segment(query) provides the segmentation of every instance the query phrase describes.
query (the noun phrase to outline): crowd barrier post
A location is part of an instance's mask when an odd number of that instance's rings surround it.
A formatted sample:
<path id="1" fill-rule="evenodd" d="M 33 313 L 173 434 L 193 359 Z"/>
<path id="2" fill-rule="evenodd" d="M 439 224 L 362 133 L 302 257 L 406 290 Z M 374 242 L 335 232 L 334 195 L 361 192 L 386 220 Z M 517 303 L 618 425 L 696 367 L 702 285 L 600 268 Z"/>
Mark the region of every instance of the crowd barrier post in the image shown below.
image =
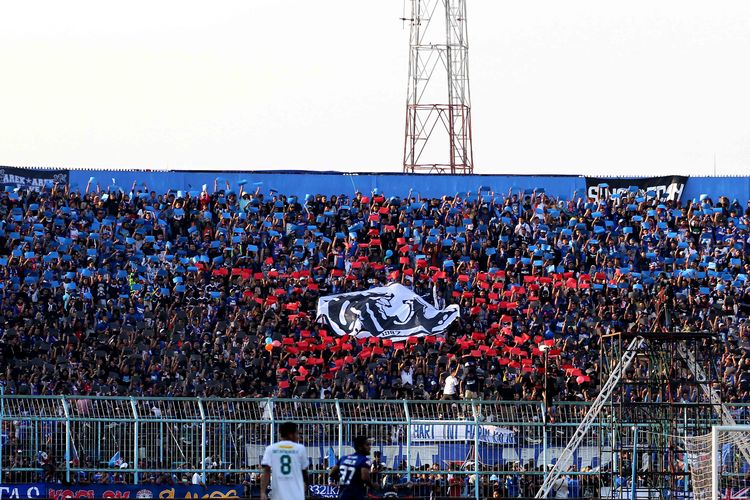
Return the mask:
<path id="1" fill-rule="evenodd" d="M 205 485 L 207 481 L 206 472 L 206 463 L 207 453 L 206 448 L 207 438 L 206 417 L 203 403 L 202 398 L 198 398 L 198 408 L 200 413 L 201 427 L 201 445 L 200 449 L 201 457 L 201 476 L 202 480 Z"/>
<path id="2" fill-rule="evenodd" d="M 479 416 L 480 411 L 479 410 L 478 403 L 472 399 L 471 403 L 474 419 L 474 473 L 475 479 L 474 486 L 475 500 L 480 500 L 481 477 L 479 473 L 479 463 L 480 459 L 479 444 L 479 435 L 480 431 Z"/>
<path id="3" fill-rule="evenodd" d="M 4 427 L 5 419 L 5 401 L 4 386 L 0 384 L 0 427 Z M 2 483 L 3 473 L 3 455 L 0 450 L 0 483 Z"/>
<path id="4" fill-rule="evenodd" d="M 338 399 L 335 402 L 335 407 L 337 415 L 338 425 L 338 436 L 337 457 L 340 459 L 343 455 L 343 438 L 344 426 L 340 403 Z M 335 465 L 330 463 L 326 465 L 329 469 Z"/>
<path id="5" fill-rule="evenodd" d="M 276 428 L 275 430 L 276 424 L 275 411 L 273 405 L 273 399 L 269 397 L 266 401 L 266 409 L 270 411 L 270 421 L 271 423 L 269 431 L 269 443 L 276 443 Z"/>
<path id="6" fill-rule="evenodd" d="M 545 482 L 548 474 L 548 459 L 547 455 L 548 441 L 548 430 L 549 432 L 548 419 L 546 405 L 544 402 L 540 402 L 540 408 L 542 416 L 543 423 L 542 436 L 542 450 L 543 478 Z"/>
<path id="7" fill-rule="evenodd" d="M 133 440 L 134 484 L 139 484 L 139 415 L 136 404 L 135 399 L 130 396 L 130 403 L 133 414 L 134 422 Z"/>
<path id="8" fill-rule="evenodd" d="M 65 451 L 64 455 L 65 459 L 65 468 L 66 480 L 68 484 L 70 483 L 71 469 L 71 430 L 72 432 L 70 417 L 69 405 L 65 398 L 61 399 L 63 411 L 65 419 Z"/>
<path id="9" fill-rule="evenodd" d="M 407 456 L 406 465 L 407 481 L 411 481 L 411 456 L 412 432 L 412 425 L 411 418 L 408 401 L 404 399 L 403 403 L 406 419 L 406 458 Z"/>

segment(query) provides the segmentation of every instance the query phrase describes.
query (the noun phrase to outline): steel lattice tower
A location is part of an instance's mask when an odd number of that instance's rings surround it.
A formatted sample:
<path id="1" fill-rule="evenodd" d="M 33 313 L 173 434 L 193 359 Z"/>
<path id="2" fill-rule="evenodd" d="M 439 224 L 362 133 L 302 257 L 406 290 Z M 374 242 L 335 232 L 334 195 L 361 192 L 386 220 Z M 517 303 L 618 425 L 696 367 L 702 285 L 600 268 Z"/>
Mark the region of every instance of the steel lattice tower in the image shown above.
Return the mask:
<path id="1" fill-rule="evenodd" d="M 411 17 L 405 20 L 410 21 L 410 49 L 403 168 L 406 173 L 423 172 L 465 174 L 473 173 L 473 161 L 469 81 L 468 38 L 465 0 L 411 0 Z"/>

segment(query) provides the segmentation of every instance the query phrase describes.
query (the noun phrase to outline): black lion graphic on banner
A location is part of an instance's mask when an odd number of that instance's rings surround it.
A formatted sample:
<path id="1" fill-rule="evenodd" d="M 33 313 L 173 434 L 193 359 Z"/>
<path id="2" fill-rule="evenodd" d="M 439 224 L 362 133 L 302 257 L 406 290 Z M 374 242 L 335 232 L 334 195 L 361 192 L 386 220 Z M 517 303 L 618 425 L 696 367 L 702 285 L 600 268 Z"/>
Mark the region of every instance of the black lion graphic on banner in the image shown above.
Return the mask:
<path id="1" fill-rule="evenodd" d="M 375 288 L 365 291 L 348 293 L 320 298 L 318 305 L 318 319 L 324 319 L 338 335 L 352 334 L 360 337 L 373 336 L 396 339 L 442 333 L 459 315 L 458 305 L 452 305 L 443 310 L 437 309 L 407 288 L 399 284 L 393 284 L 386 287 Z"/>

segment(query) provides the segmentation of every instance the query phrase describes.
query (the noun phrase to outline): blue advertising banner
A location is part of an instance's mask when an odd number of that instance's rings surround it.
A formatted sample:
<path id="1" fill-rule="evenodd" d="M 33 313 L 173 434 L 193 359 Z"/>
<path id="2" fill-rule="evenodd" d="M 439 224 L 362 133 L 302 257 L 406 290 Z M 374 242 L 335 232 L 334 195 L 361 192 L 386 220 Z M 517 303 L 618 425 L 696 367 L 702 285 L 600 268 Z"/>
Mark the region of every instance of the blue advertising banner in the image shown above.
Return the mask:
<path id="1" fill-rule="evenodd" d="M 48 498 L 52 500 L 64 500 L 68 498 L 108 498 L 127 499 L 131 498 L 180 499 L 236 499 L 241 497 L 242 487 L 216 486 L 176 485 L 172 486 L 160 485 L 135 485 L 113 484 L 111 485 L 81 485 L 75 486 L 49 485 Z"/>
<path id="2" fill-rule="evenodd" d="M 21 499 L 46 498 L 47 488 L 46 484 L 37 483 L 35 484 L 22 484 L 0 485 L 0 500 L 11 499 Z"/>
<path id="3" fill-rule="evenodd" d="M 315 498 L 322 498 L 333 499 L 338 498 L 339 491 L 338 486 L 332 485 L 309 485 L 310 494 Z"/>
<path id="4" fill-rule="evenodd" d="M 404 196 L 411 190 L 413 194 L 428 197 L 470 193 L 475 194 L 481 188 L 486 196 L 490 192 L 507 194 L 509 189 L 516 193 L 534 190 L 567 199 L 573 196 L 598 196 L 598 184 L 606 183 L 613 192 L 632 186 L 661 188 L 669 195 L 684 199 L 699 198 L 702 193 L 715 198 L 721 195 L 738 200 L 743 204 L 750 198 L 750 177 L 701 177 L 667 176 L 668 182 L 653 183 L 655 178 L 586 177 L 570 175 L 456 175 L 381 173 L 357 173 L 298 171 L 125 171 L 46 169 L 0 166 L 0 185 L 4 188 L 21 188 L 37 190 L 52 182 L 67 183 L 74 189 L 84 190 L 91 179 L 90 189 L 115 190 L 121 189 L 129 193 L 135 182 L 135 189 L 163 193 L 170 189 L 177 193 L 199 192 L 204 183 L 213 191 L 214 181 L 219 189 L 230 189 L 237 192 L 242 185 L 245 191 L 259 191 L 267 195 L 277 192 L 302 198 L 307 194 L 352 194 L 358 190 L 367 195 L 377 188 L 387 196 Z"/>
<path id="5" fill-rule="evenodd" d="M 516 193 L 535 190 L 568 199 L 574 196 L 585 196 L 599 183 L 606 183 L 616 190 L 622 184 L 650 187 L 647 178 L 586 178 L 582 176 L 548 175 L 451 175 L 375 173 L 348 174 L 339 172 L 269 171 L 222 172 L 218 171 L 134 171 L 70 170 L 69 183 L 72 188 L 84 190 L 92 177 L 91 189 L 96 191 L 97 185 L 104 191 L 121 189 L 128 194 L 135 183 L 135 189 L 163 193 L 170 189 L 174 192 L 198 194 L 204 183 L 212 193 L 215 181 L 219 189 L 230 189 L 237 193 L 241 185 L 245 191 L 259 191 L 268 196 L 276 192 L 297 196 L 302 200 L 306 194 L 353 194 L 356 190 L 368 195 L 375 187 L 387 196 L 404 196 L 411 190 L 413 194 L 428 197 L 471 193 L 475 195 L 481 187 L 485 195 L 490 192 L 507 194 L 509 189 Z M 750 198 L 750 177 L 694 177 L 669 176 L 670 183 L 656 183 L 655 188 L 664 186 L 673 196 L 679 192 L 681 200 L 698 198 L 705 193 L 716 199 L 720 194 L 739 201 L 743 204 Z M 47 176 L 53 171 L 39 169 L 34 175 Z M 13 172 L 6 167 L 8 175 Z"/>
<path id="6" fill-rule="evenodd" d="M 359 191 L 368 196 L 376 188 L 387 196 L 406 196 L 411 189 L 413 196 L 432 197 L 470 193 L 475 196 L 481 187 L 485 196 L 490 192 L 507 194 L 510 188 L 517 194 L 525 190 L 544 191 L 554 196 L 571 197 L 576 190 L 581 196 L 585 189 L 585 178 L 573 176 L 491 175 L 374 174 L 351 174 L 335 172 L 308 172 L 302 171 L 268 172 L 249 171 L 245 172 L 197 171 L 122 171 L 112 172 L 89 170 L 73 170 L 70 174 L 70 186 L 75 189 L 85 190 L 90 178 L 94 178 L 90 186 L 91 191 L 99 187 L 102 191 L 121 189 L 128 194 L 135 183 L 135 189 L 165 193 L 169 188 L 176 194 L 193 192 L 196 197 L 205 183 L 209 192 L 213 192 L 214 184 L 219 189 L 238 191 L 241 185 L 245 191 L 254 192 L 258 190 L 266 196 L 278 192 L 289 196 L 294 195 L 303 200 L 306 194 L 346 194 L 350 196 Z"/>

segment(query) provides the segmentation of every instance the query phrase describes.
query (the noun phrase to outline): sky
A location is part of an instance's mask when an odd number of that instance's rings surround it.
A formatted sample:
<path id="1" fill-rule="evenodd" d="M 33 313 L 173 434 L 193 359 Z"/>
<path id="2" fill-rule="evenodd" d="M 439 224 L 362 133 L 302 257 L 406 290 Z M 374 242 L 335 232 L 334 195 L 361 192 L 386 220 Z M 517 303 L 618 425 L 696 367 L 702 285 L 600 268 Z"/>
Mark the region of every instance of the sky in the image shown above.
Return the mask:
<path id="1" fill-rule="evenodd" d="M 0 12 L 0 165 L 94 168 L 197 169 L 300 169 L 398 173 L 402 167 L 409 33 L 402 0 L 255 0 L 204 2 L 181 0 L 111 2 L 70 0 L 6 2 Z M 467 0 L 475 173 L 588 174 L 628 176 L 666 174 L 713 175 L 746 175 L 750 170 L 750 5 L 746 0 L 703 1 Z"/>

